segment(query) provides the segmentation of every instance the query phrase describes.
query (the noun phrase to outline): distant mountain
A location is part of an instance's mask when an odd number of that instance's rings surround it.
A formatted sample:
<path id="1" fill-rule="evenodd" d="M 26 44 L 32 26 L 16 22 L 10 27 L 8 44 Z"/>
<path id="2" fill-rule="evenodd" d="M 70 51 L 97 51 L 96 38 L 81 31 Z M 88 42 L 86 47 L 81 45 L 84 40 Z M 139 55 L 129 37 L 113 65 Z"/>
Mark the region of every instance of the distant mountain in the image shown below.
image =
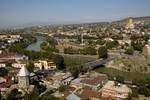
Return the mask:
<path id="1" fill-rule="evenodd" d="M 134 20 L 132 21 L 150 21 L 150 16 L 143 16 L 145 17 L 130 17 L 117 21 L 112 21 L 114 22 L 118 22 L 122 23 L 126 22 L 131 18 Z"/>

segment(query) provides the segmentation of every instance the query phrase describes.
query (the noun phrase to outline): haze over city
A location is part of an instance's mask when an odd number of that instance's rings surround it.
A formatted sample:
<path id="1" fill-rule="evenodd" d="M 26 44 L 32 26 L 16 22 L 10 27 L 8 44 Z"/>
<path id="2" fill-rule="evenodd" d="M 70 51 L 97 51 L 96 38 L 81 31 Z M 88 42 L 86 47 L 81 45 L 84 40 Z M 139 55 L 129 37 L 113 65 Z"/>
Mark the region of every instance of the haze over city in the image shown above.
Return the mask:
<path id="1" fill-rule="evenodd" d="M 47 24 L 63 24 L 92 22 L 112 21 L 122 19 L 128 17 L 149 16 L 150 14 L 150 1 L 148 0 L 1 0 L 0 3 L 0 13 L 1 11 L 0 18 L 0 27 L 16 26 L 23 25 L 28 25 Z"/>
<path id="2" fill-rule="evenodd" d="M 0 100 L 150 100 L 150 0 L 0 0 Z"/>

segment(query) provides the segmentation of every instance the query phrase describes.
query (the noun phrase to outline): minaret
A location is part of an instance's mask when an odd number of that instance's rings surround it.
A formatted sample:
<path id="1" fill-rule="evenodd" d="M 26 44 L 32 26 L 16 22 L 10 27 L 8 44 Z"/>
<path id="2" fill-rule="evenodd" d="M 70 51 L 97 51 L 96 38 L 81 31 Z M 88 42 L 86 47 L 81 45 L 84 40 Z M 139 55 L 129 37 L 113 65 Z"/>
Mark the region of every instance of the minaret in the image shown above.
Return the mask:
<path id="1" fill-rule="evenodd" d="M 20 88 L 28 88 L 29 86 L 29 72 L 24 65 L 20 70 L 18 74 L 18 83 Z"/>
<path id="2" fill-rule="evenodd" d="M 83 45 L 83 32 L 81 35 L 81 45 Z"/>

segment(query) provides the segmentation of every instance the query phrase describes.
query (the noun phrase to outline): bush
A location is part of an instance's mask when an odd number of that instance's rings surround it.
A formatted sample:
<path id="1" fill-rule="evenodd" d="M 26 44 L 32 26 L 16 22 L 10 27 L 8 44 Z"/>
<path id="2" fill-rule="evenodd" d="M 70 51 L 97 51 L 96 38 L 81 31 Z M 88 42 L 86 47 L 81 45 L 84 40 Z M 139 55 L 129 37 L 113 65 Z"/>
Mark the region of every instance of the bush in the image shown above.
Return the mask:
<path id="1" fill-rule="evenodd" d="M 117 81 L 120 83 L 124 83 L 124 77 L 120 76 L 117 76 L 116 78 L 116 82 Z"/>
<path id="2" fill-rule="evenodd" d="M 133 55 L 134 51 L 132 48 L 129 48 L 125 50 L 125 54 L 132 55 Z"/>
<path id="3" fill-rule="evenodd" d="M 118 42 L 116 41 L 112 41 L 110 42 L 106 42 L 106 47 L 107 49 L 111 49 L 118 46 Z"/>
<path id="4" fill-rule="evenodd" d="M 67 86 L 63 85 L 59 87 L 59 92 L 64 92 L 67 88 Z"/>
<path id="5" fill-rule="evenodd" d="M 8 70 L 3 67 L 1 67 L 0 70 L 0 76 L 2 76 L 2 77 L 7 75 L 8 74 Z"/>
<path id="6" fill-rule="evenodd" d="M 99 59 L 100 58 L 107 58 L 108 57 L 108 53 L 107 48 L 103 46 L 104 47 L 100 47 L 98 50 Z"/>

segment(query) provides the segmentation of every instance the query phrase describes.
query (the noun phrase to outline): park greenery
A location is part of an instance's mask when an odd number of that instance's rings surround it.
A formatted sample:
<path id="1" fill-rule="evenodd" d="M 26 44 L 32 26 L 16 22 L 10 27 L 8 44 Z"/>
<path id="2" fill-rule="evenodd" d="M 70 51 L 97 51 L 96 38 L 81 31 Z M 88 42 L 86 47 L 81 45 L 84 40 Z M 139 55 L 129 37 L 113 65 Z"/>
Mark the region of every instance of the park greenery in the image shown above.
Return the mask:
<path id="1" fill-rule="evenodd" d="M 100 47 L 99 46 L 98 52 L 99 58 L 107 58 L 108 56 L 108 52 L 106 47 L 104 46 Z"/>
<path id="2" fill-rule="evenodd" d="M 67 54 L 77 54 L 90 55 L 96 55 L 97 54 L 97 50 L 95 48 L 91 47 L 86 47 L 82 49 L 78 49 L 71 47 L 67 47 L 69 48 L 64 48 L 64 53 Z"/>
<path id="3" fill-rule="evenodd" d="M 46 41 L 41 44 L 40 46 L 42 50 L 52 52 L 59 52 L 58 48 L 57 50 L 56 47 L 57 43 L 58 44 L 56 40 L 54 38 L 50 37 L 46 37 Z"/>
<path id="4" fill-rule="evenodd" d="M 35 67 L 33 62 L 31 61 L 27 63 L 26 67 L 30 73 L 33 72 L 34 72 L 34 67 Z"/>
<path id="5" fill-rule="evenodd" d="M 128 48 L 125 50 L 125 54 L 132 55 L 133 55 L 134 51 L 132 48 Z"/>
<path id="6" fill-rule="evenodd" d="M 117 47 L 118 46 L 118 42 L 116 41 L 107 41 L 109 42 L 105 42 L 107 43 L 105 44 L 107 49 L 111 49 Z"/>

